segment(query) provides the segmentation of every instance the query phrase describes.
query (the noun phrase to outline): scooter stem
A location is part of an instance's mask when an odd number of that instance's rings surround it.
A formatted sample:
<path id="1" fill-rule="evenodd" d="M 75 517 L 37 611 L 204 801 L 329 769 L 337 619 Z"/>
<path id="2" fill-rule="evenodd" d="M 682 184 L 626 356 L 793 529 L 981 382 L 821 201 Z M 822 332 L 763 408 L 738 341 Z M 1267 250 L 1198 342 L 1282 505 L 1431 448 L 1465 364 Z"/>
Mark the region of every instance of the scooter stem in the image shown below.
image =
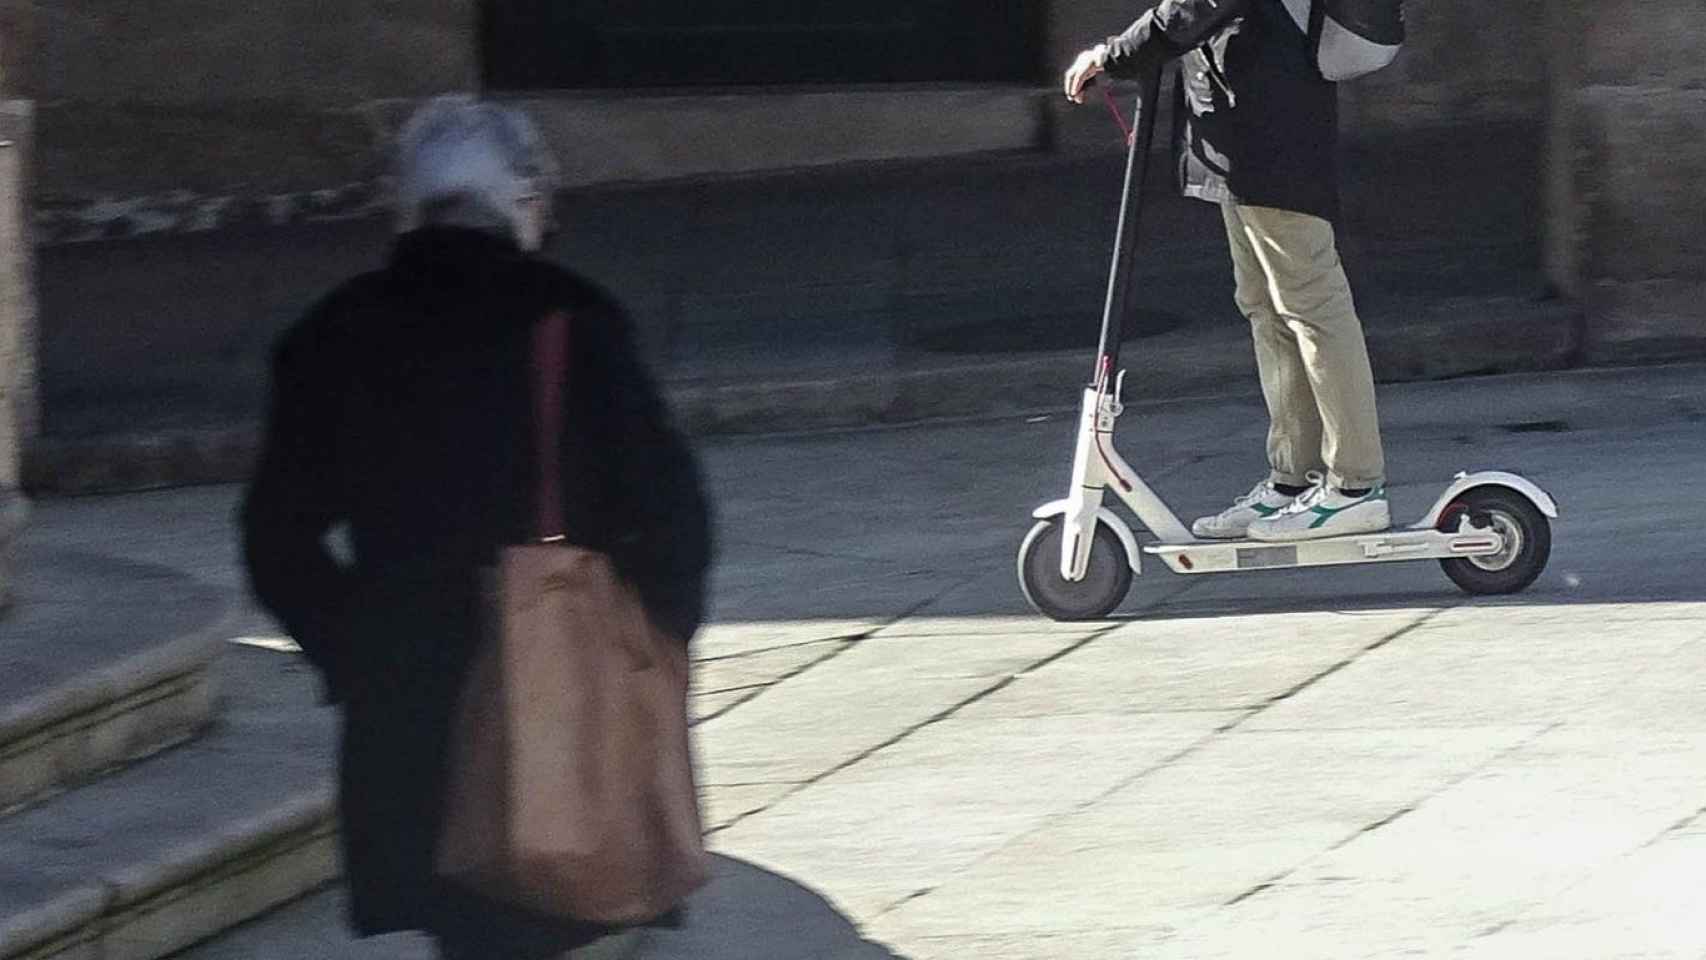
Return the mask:
<path id="1" fill-rule="evenodd" d="M 1132 279 L 1136 266 L 1137 230 L 1143 204 L 1143 186 L 1146 180 L 1154 134 L 1163 66 L 1157 65 L 1142 78 L 1136 107 L 1137 119 L 1136 131 L 1129 145 L 1119 222 L 1105 303 L 1093 385 L 1099 385 L 1103 378 L 1118 372 L 1125 320 L 1131 313 Z"/>

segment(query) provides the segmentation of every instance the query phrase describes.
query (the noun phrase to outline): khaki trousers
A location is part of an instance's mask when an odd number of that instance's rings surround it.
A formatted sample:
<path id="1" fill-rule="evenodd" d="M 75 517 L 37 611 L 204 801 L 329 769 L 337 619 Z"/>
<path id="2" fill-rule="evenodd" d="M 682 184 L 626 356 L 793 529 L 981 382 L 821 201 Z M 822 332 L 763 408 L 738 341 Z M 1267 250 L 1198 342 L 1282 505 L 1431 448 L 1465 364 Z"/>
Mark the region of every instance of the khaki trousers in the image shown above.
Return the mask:
<path id="1" fill-rule="evenodd" d="M 1304 486 L 1308 472 L 1323 471 L 1332 486 L 1352 489 L 1379 486 L 1386 475 L 1372 375 L 1364 336 L 1329 221 L 1305 214 L 1229 203 L 1222 205 L 1236 281 L 1236 303 L 1251 325 L 1257 363 L 1270 420 L 1267 448 L 1274 483 Z"/>

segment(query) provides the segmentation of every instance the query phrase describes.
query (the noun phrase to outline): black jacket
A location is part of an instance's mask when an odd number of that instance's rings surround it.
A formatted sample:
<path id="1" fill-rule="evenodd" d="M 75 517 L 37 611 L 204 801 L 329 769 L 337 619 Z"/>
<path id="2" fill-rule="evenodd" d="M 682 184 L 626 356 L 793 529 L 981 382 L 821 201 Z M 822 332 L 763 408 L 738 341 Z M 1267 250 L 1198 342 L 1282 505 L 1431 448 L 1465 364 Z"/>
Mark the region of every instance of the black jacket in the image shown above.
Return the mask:
<path id="1" fill-rule="evenodd" d="M 1178 146 L 1181 187 L 1187 195 L 1211 201 L 1270 207 L 1336 220 L 1339 212 L 1336 155 L 1338 111 L 1336 85 L 1322 78 L 1311 59 L 1306 39 L 1280 0 L 1163 0 L 1119 36 L 1108 38 L 1107 72 L 1114 77 L 1137 77 L 1159 62 L 1182 56 L 1180 82 L 1189 117 Z"/>
<path id="2" fill-rule="evenodd" d="M 686 643 L 701 622 L 710 545 L 708 510 L 694 457 L 669 424 L 657 391 L 637 357 L 628 320 L 612 300 L 584 281 L 481 232 L 433 228 L 400 237 L 389 267 L 343 284 L 284 335 L 276 351 L 271 411 L 264 448 L 242 510 L 245 558 L 258 599 L 283 623 L 324 677 L 330 697 L 345 706 L 340 780 L 345 852 L 354 924 L 363 934 L 416 927 L 462 938 L 491 938 L 492 911 L 455 903 L 430 881 L 451 709 L 480 633 L 480 573 L 503 546 L 533 535 L 535 451 L 530 360 L 533 329 L 553 309 L 570 314 L 568 387 L 565 392 L 563 482 L 568 540 L 607 552 L 637 587 L 658 625 Z M 556 928 L 537 952 L 559 952 L 591 932 Z M 342 527 L 354 556 L 343 563 L 325 546 L 325 537 Z"/>

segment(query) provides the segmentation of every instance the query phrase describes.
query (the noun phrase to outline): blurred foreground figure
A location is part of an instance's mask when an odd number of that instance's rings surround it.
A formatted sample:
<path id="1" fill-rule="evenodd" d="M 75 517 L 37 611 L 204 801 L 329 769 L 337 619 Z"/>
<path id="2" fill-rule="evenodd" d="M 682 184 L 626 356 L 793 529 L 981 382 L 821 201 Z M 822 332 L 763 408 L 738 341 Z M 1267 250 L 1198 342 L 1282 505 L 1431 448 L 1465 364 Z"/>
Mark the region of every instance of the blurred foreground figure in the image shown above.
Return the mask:
<path id="1" fill-rule="evenodd" d="M 1183 57 L 1179 80 L 1188 112 L 1179 165 L 1183 193 L 1221 206 L 1234 268 L 1237 306 L 1251 324 L 1260 377 L 1270 418 L 1267 448 L 1271 474 L 1224 512 L 1196 520 L 1191 529 L 1197 538 L 1289 541 L 1382 531 L 1391 525 L 1373 380 L 1364 335 L 1338 253 L 1333 222 L 1339 215 L 1337 164 L 1337 87 L 1317 68 L 1308 36 L 1281 0 L 1163 0 L 1122 33 L 1082 53 L 1064 77 L 1067 97 L 1082 104 L 1086 87 L 1097 75 L 1136 78 L 1163 61 Z"/>
<path id="2" fill-rule="evenodd" d="M 255 592 L 316 665 L 343 717 L 339 796 L 353 927 L 364 935 L 417 928 L 437 937 L 445 956 L 521 960 L 564 955 L 620 956 L 637 937 L 590 923 L 551 920 L 434 879 L 436 848 L 448 779 L 447 762 L 458 695 L 489 632 L 481 582 L 505 548 L 534 538 L 541 464 L 535 414 L 536 342 L 542 325 L 566 319 L 561 391 L 560 519 L 566 542 L 602 552 L 638 594 L 657 632 L 684 647 L 701 623 L 710 550 L 707 509 L 694 456 L 671 427 L 655 386 L 637 358 L 629 323 L 620 308 L 590 283 L 537 257 L 549 218 L 554 169 L 533 126 L 519 113 L 466 97 L 429 102 L 402 130 L 397 160 L 398 238 L 388 266 L 348 281 L 322 300 L 279 341 L 265 446 L 242 511 L 245 555 Z M 335 537 L 347 537 L 347 552 L 328 547 Z"/>

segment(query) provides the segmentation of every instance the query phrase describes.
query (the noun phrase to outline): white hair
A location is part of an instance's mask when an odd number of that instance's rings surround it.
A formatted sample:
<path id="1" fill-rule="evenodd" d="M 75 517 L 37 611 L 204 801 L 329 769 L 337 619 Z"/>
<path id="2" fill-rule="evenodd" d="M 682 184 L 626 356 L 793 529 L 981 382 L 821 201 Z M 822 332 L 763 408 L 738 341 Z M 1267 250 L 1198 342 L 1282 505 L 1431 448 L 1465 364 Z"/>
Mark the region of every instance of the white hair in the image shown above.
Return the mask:
<path id="1" fill-rule="evenodd" d="M 536 197 L 547 203 L 557 184 L 558 166 L 533 123 L 523 112 L 465 95 L 445 95 L 426 101 L 405 124 L 398 135 L 395 169 L 398 228 L 402 232 L 429 225 L 456 226 L 499 232 L 512 237 L 525 230 L 523 201 Z"/>

